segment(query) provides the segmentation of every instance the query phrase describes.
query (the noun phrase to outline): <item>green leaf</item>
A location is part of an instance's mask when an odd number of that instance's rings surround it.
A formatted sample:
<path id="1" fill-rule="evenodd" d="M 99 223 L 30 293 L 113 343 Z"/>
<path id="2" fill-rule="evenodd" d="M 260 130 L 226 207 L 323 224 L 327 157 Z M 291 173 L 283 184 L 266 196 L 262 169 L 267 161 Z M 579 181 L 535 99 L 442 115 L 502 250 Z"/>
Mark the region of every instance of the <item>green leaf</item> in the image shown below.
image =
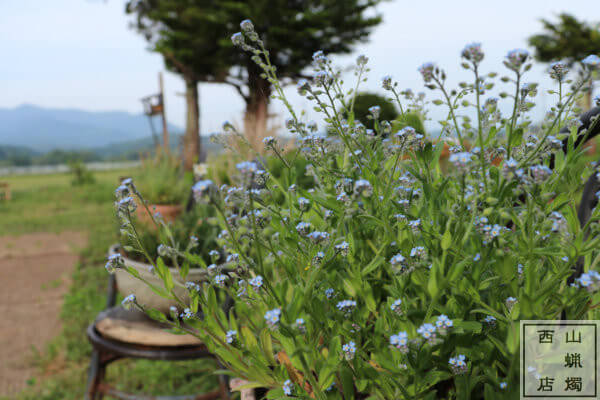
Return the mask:
<path id="1" fill-rule="evenodd" d="M 446 250 L 451 247 L 452 241 L 452 236 L 449 230 L 446 230 L 446 231 L 442 237 L 441 244 L 442 250 Z"/>
<path id="2" fill-rule="evenodd" d="M 274 356 L 271 336 L 269 330 L 265 328 L 261 331 L 260 336 L 260 340 L 261 348 L 266 358 L 271 365 L 275 365 L 276 363 Z"/>
<path id="3" fill-rule="evenodd" d="M 343 391 L 344 399 L 349 400 L 354 399 L 354 383 L 352 371 L 347 365 L 343 366 L 340 374 Z"/>
<path id="4" fill-rule="evenodd" d="M 189 262 L 188 263 L 187 261 L 183 263 L 180 270 L 180 274 L 183 280 L 185 280 L 189 272 L 190 267 Z"/>

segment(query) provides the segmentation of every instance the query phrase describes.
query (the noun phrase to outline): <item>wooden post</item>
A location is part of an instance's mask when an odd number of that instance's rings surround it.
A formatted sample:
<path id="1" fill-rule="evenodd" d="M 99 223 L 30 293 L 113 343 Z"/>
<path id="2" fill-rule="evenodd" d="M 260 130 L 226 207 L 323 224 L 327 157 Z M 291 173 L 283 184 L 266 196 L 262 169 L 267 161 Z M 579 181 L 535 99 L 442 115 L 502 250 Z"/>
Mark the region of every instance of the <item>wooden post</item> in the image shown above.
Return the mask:
<path id="1" fill-rule="evenodd" d="M 163 79 L 162 72 L 159 72 L 159 85 L 161 104 L 161 112 L 163 131 L 163 146 L 165 151 L 169 151 L 169 136 L 167 126 L 166 114 L 165 99 L 164 92 Z"/>

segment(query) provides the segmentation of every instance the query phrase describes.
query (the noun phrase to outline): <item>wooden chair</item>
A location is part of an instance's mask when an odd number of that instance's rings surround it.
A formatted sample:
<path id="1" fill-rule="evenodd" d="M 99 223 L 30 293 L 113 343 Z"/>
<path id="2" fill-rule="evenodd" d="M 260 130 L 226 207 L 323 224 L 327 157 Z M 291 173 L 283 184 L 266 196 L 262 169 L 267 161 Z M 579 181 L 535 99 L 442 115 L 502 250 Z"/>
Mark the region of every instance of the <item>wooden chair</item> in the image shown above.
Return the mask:
<path id="1" fill-rule="evenodd" d="M 171 333 L 166 330 L 166 326 L 150 319 L 140 311 L 134 310 L 126 310 L 121 307 L 115 307 L 116 287 L 115 277 L 111 274 L 109 283 L 107 307 L 87 329 L 87 336 L 93 347 L 92 357 L 89 369 L 85 400 L 100 400 L 105 395 L 124 400 L 195 400 L 230 399 L 227 380 L 223 375 L 219 375 L 219 388 L 211 392 L 207 393 L 179 396 L 152 396 L 136 395 L 120 391 L 104 381 L 106 369 L 112 362 L 122 359 L 143 359 L 169 361 L 190 360 L 204 358 L 215 358 L 199 340 L 189 335 L 180 335 Z"/>

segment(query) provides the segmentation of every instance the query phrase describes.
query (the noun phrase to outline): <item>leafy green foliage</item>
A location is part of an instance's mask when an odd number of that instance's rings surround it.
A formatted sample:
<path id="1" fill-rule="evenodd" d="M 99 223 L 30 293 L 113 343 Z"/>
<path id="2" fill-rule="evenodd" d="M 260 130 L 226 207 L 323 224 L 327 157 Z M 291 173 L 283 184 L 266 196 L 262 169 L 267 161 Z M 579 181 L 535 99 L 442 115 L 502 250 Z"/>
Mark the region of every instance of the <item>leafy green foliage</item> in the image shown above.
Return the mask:
<path id="1" fill-rule="evenodd" d="M 86 166 L 83 162 L 79 161 L 73 161 L 69 163 L 69 169 L 73 176 L 71 183 L 74 186 L 93 184 L 95 180 L 93 173 Z"/>
<path id="2" fill-rule="evenodd" d="M 85 335 L 85 329 L 106 306 L 107 275 L 103 267 L 108 247 L 117 241 L 117 227 L 113 218 L 114 186 L 118 181 L 119 176 L 135 175 L 135 169 L 96 172 L 96 183 L 90 185 L 71 187 L 69 174 L 13 176 L 3 177 L 3 181 L 9 182 L 13 190 L 12 202 L 0 202 L 0 212 L 4 216 L 0 221 L 0 233 L 5 234 L 18 234 L 30 232 L 75 230 L 87 234 L 89 245 L 80 252 L 80 260 L 74 269 L 69 290 L 64 299 L 60 316 L 63 331 L 38 353 L 27 358 L 35 363 L 35 377 L 29 381 L 29 386 L 21 393 L 11 396 L 9 400 L 50 400 L 83 398 L 91 352 L 91 347 Z M 214 390 L 217 384 L 217 378 L 213 372 L 217 368 L 213 360 L 203 359 L 194 361 L 166 362 L 122 360 L 111 365 L 107 372 L 107 381 L 122 390 L 150 395 L 183 395 Z"/>
<path id="3" fill-rule="evenodd" d="M 435 141 L 408 125 L 392 134 L 389 121 L 378 121 L 373 135 L 356 121 L 352 104 L 354 89 L 344 88 L 325 54 L 315 56 L 316 79 L 299 90 L 336 132 L 328 137 L 315 136 L 289 104 L 267 51 L 250 30 L 243 35 L 257 47 L 249 48 L 290 113 L 289 129 L 300 136 L 301 147 L 291 153 L 309 162 L 304 173 L 313 179 L 310 188 L 300 188 L 296 165 L 285 161 L 285 174 L 271 172 L 269 163 L 240 162 L 230 185 L 222 186 L 202 180 L 194 193 L 216 207 L 223 231 L 218 240 L 219 248 L 229 255 L 210 269 L 215 274 L 197 290 L 190 290 L 191 301 L 182 317 L 232 373 L 268 389 L 267 398 L 338 399 L 500 399 L 517 397 L 519 385 L 519 319 L 596 318 L 600 275 L 566 284 L 578 259 L 587 270 L 597 269 L 600 210 L 593 211 L 591 223 L 582 228 L 578 221 L 575 198 L 583 178 L 599 172 L 582 161 L 582 149 L 574 147 L 575 129 L 564 135 L 560 129 L 575 124 L 576 102 L 593 71 L 586 68 L 567 90 L 559 80 L 555 105 L 538 130 L 531 129 L 529 116 L 532 86 L 521 86 L 520 79 L 531 67 L 528 53 L 520 50 L 510 51 L 503 63 L 517 78 L 512 115 L 502 116 L 496 98 L 483 99 L 494 88 L 496 73 L 487 73 L 483 84 L 480 63 L 484 56 L 480 44 L 469 44 L 463 52 L 463 67 L 473 73 L 473 81 L 451 90 L 446 87 L 446 72 L 431 63 L 420 68 L 426 87 L 439 97 L 431 103 L 448 107 L 447 119 L 440 121 L 446 135 Z M 447 171 L 439 166 L 443 149 L 452 146 Z M 365 57 L 357 58 L 358 81 L 367 69 Z M 402 111 L 396 84 L 390 81 L 383 86 L 394 95 Z M 267 146 L 279 158 L 282 151 L 274 137 Z M 117 213 L 123 226 L 130 224 L 126 211 L 119 209 Z M 233 308 L 224 311 L 224 292 L 234 301 Z M 181 328 L 180 318 L 170 320 L 174 328 Z M 563 155 L 562 139 L 571 143 Z M 165 288 L 171 287 L 168 277 L 163 278 Z M 475 109 L 476 120 L 469 119 Z"/>
<path id="4" fill-rule="evenodd" d="M 392 122 L 393 130 L 396 131 L 400 130 L 406 127 L 412 127 L 417 132 L 424 134 L 426 134 L 425 127 L 421 118 L 417 113 L 406 112 L 398 117 Z"/>
<path id="5" fill-rule="evenodd" d="M 208 252 L 215 248 L 217 236 L 220 230 L 217 219 L 215 217 L 215 210 L 211 207 L 205 205 L 201 205 L 191 210 L 180 215 L 173 223 L 169 224 L 169 233 L 167 234 L 164 229 L 158 229 L 153 225 L 147 224 L 137 224 L 138 237 L 142 245 L 147 251 L 149 256 L 153 259 L 158 258 L 158 254 L 157 249 L 160 244 L 169 242 L 171 236 L 175 243 L 188 243 L 192 235 L 198 238 L 198 245 L 189 250 L 189 254 L 205 259 L 209 259 Z M 137 248 L 137 241 L 130 237 L 121 235 L 120 242 L 123 247 L 132 248 Z M 142 262 L 147 262 L 146 256 L 138 252 L 133 252 L 127 256 Z M 173 260 L 166 258 L 165 261 L 169 266 L 173 266 Z M 177 258 L 181 262 L 182 258 Z"/>
<path id="6" fill-rule="evenodd" d="M 399 114 L 394 103 L 384 96 L 373 93 L 364 92 L 357 94 L 354 105 L 354 115 L 357 120 L 362 122 L 368 129 L 373 129 L 374 122 L 372 118 L 369 118 L 370 115 L 369 108 L 373 106 L 379 106 L 381 111 L 380 119 L 388 121 L 392 121 L 396 119 Z"/>
<path id="7" fill-rule="evenodd" d="M 145 197 L 149 204 L 181 204 L 189 197 L 192 181 L 191 176 L 185 174 L 179 159 L 170 153 L 158 152 L 155 156 L 146 158 L 142 160 L 142 166 L 139 170 L 138 174 L 135 175 L 136 183 L 145 194 Z"/>
<path id="8" fill-rule="evenodd" d="M 535 48 L 536 52 L 535 56 L 538 60 L 546 62 L 561 60 L 565 60 L 571 64 L 582 59 L 591 54 L 600 54 L 600 32 L 597 25 L 595 26 L 579 20 L 572 15 L 563 13 L 558 16 L 558 22 L 556 23 L 543 19 L 541 21 L 545 32 L 534 35 L 529 38 L 529 45 Z"/>

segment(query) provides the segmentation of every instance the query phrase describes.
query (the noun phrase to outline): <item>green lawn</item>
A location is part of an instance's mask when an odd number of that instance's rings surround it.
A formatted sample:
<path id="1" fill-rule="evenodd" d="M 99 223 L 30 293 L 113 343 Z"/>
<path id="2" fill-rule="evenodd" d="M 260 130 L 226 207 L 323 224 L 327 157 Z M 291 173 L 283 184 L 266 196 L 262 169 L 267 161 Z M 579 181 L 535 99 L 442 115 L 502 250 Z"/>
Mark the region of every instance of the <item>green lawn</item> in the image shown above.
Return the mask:
<path id="1" fill-rule="evenodd" d="M 83 398 L 87 369 L 91 348 L 85 335 L 85 328 L 104 307 L 107 276 L 103 267 L 108 246 L 116 241 L 116 224 L 113 212 L 113 193 L 118 183 L 119 176 L 129 175 L 132 171 L 120 171 L 94 172 L 97 181 L 93 184 L 72 187 L 70 174 L 0 177 L 0 182 L 10 182 L 14 199 L 9 202 L 0 202 L 0 235 L 34 232 L 58 232 L 66 230 L 83 231 L 88 233 L 89 243 L 86 249 L 82 251 L 80 260 L 73 273 L 73 283 L 64 300 L 61 315 L 63 326 L 63 332 L 52 341 L 44 352 L 33 355 L 39 372 L 30 382 L 30 387 L 16 398 L 26 400 L 58 400 Z M 216 369 L 211 361 L 200 361 L 174 363 L 141 361 L 119 361 L 108 368 L 108 379 L 119 388 L 152 395 L 169 394 L 190 394 L 209 390 L 216 382 L 216 377 L 204 372 Z"/>

